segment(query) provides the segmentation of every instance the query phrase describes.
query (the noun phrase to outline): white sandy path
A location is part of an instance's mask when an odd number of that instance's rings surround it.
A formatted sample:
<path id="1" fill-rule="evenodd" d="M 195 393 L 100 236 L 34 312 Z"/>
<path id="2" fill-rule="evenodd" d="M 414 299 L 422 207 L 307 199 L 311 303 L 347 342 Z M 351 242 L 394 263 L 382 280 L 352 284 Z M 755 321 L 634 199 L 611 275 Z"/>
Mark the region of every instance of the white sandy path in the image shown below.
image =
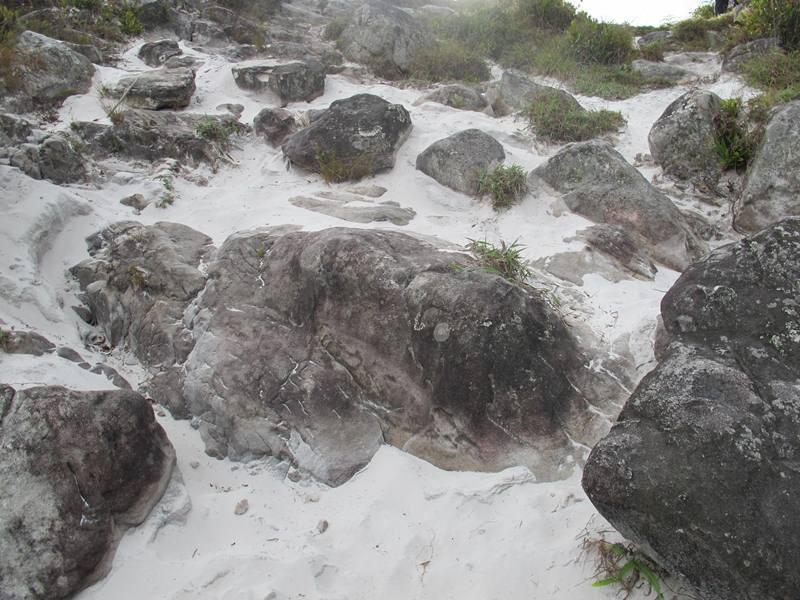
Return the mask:
<path id="1" fill-rule="evenodd" d="M 309 482 L 293 483 L 269 461 L 238 465 L 205 457 L 199 436 L 188 424 L 160 418 L 176 448 L 186 487 L 177 484 L 145 524 L 124 536 L 109 577 L 79 595 L 79 600 L 202 599 L 330 599 L 587 600 L 616 597 L 614 590 L 591 588 L 592 565 L 582 556 L 580 536 L 587 526 L 594 532 L 607 527 L 580 490 L 579 474 L 558 483 L 534 483 L 527 469 L 518 468 L 495 474 L 447 473 L 390 447 L 383 448 L 357 478 L 334 490 Z M 460 245 L 468 238 L 521 239 L 531 260 L 581 246 L 563 241 L 591 223 L 561 209 L 553 197 L 530 198 L 499 216 L 486 204 L 445 188 L 413 168 L 416 155 L 431 143 L 462 129 L 479 126 L 504 144 L 510 162 L 531 170 L 559 149 L 534 143 L 514 118 L 495 119 L 430 103 L 413 106 L 422 91 L 356 83 L 343 76 L 330 76 L 323 96 L 312 103 L 289 106 L 294 110 L 325 107 L 334 100 L 366 91 L 405 105 L 411 112 L 415 130 L 398 155 L 396 168 L 369 181 L 390 189 L 384 198 L 413 208 L 418 214 L 408 227 L 351 224 L 291 206 L 289 197 L 348 185 L 326 186 L 315 176 L 286 169 L 280 152 L 252 138 L 233 153 L 239 166 L 197 170 L 209 180 L 207 186 L 177 178 L 177 201 L 165 210 L 151 206 L 137 217 L 117 200 L 138 191 L 153 198 L 161 190 L 148 165 L 109 166 L 111 172 L 100 189 L 76 186 L 67 189 L 31 180 L 12 168 L 0 167 L 2 222 L 0 226 L 0 316 L 9 325 L 34 329 L 54 340 L 81 350 L 90 361 L 107 361 L 137 384 L 143 375 L 135 360 L 121 350 L 105 356 L 81 348 L 81 323 L 68 307 L 77 302 L 75 285 L 63 271 L 86 256 L 84 237 L 112 222 L 127 218 L 149 223 L 165 220 L 182 222 L 212 236 L 217 245 L 235 231 L 263 225 L 297 224 L 311 230 L 334 226 L 379 227 L 436 236 Z M 584 297 L 575 316 L 587 322 L 610 350 L 615 339 L 629 335 L 638 341 L 632 349 L 644 372 L 652 362 L 652 333 L 660 299 L 678 275 L 661 268 L 655 282 L 627 281 L 613 284 L 598 276 L 587 276 L 582 287 L 570 286 L 570 293 Z M 629 160 L 647 151 L 647 132 L 665 107 L 689 87 L 681 86 L 618 102 L 579 97 L 585 107 L 621 110 L 629 122 L 616 145 Z M 17 383 L 62 383 L 81 389 L 110 387 L 107 381 L 58 358 L 0 357 L 4 378 Z M 227 60 L 208 56 L 198 72 L 198 91 L 191 112 L 212 113 L 224 102 L 243 104 L 246 123 L 265 105 L 265 99 L 243 93 L 234 85 Z M 63 129 L 74 119 L 107 120 L 97 88 L 126 73 L 121 69 L 101 68 L 95 79 L 95 92 L 69 99 L 61 111 Z M 726 96 L 750 93 L 733 77 L 702 85 Z M 161 526 L 168 515 L 189 504 L 192 508 L 185 523 Z M 693 67 L 704 76 L 719 70 L 716 61 L 703 56 Z M 144 70 L 133 48 L 125 55 L 124 69 Z M 677 196 L 679 204 L 715 216 L 714 210 Z M 249 499 L 250 511 L 242 517 L 232 513 L 241 498 Z M 331 525 L 322 535 L 316 529 L 320 519 Z M 642 169 L 650 177 L 658 169 Z"/>

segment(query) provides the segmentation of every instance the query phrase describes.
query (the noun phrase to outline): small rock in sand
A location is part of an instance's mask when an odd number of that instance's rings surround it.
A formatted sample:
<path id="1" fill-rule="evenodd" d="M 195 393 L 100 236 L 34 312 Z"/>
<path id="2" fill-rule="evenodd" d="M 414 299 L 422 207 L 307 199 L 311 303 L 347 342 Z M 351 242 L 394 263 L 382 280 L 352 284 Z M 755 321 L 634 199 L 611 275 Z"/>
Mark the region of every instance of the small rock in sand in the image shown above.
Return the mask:
<path id="1" fill-rule="evenodd" d="M 319 534 L 321 534 L 325 532 L 329 528 L 329 524 L 328 521 L 323 519 L 318 522 L 317 526 L 317 530 Z"/>
<path id="2" fill-rule="evenodd" d="M 237 504 L 233 512 L 237 515 L 243 515 L 248 512 L 249 508 L 249 503 L 247 499 L 241 499 Z"/>
<path id="3" fill-rule="evenodd" d="M 192 469 L 196 469 L 199 468 L 200 464 L 199 461 L 194 460 L 196 461 L 190 461 L 190 466 Z"/>

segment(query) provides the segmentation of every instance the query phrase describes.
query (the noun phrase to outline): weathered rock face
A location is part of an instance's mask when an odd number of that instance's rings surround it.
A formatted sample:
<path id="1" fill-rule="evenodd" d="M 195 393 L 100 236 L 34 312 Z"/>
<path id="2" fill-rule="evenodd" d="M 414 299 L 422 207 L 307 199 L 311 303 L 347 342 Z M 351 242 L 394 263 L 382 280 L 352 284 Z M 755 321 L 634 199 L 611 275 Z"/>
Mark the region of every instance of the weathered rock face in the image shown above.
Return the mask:
<path id="1" fill-rule="evenodd" d="M 310 59 L 300 62 L 296 62 L 276 67 L 272 72 L 269 78 L 270 89 L 279 97 L 283 107 L 292 102 L 304 101 L 308 102 L 324 94 L 325 78 L 325 67 L 318 61 Z"/>
<path id="2" fill-rule="evenodd" d="M 572 391 L 567 374 L 578 366 L 578 349 L 566 328 L 544 301 L 498 277 L 478 270 L 453 270 L 453 256 L 401 233 L 333 229 L 314 233 L 266 231 L 235 235 L 223 244 L 209 270 L 210 282 L 201 300 L 195 326 L 197 343 L 187 362 L 184 390 L 192 413 L 202 418 L 201 430 L 211 451 L 236 458 L 262 454 L 286 455 L 324 481 L 340 484 L 364 464 L 383 440 L 449 468 L 498 468 L 526 455 L 526 447 L 559 446 L 565 441 L 558 429 L 558 415 L 567 415 Z"/>
<path id="3" fill-rule="evenodd" d="M 125 223 L 110 227 L 89 242 L 97 258 L 72 268 L 85 291 L 93 316 L 116 344 L 126 340 L 146 364 L 165 366 L 150 386 L 152 395 L 183 416 L 195 415 L 209 454 L 241 459 L 269 454 L 289 459 L 298 467 L 331 484 L 340 484 L 370 460 L 380 443 L 388 442 L 445 468 L 486 470 L 526 463 L 542 478 L 558 477 L 565 458 L 576 451 L 571 438 L 591 442 L 598 433 L 573 382 L 585 382 L 584 357 L 562 319 L 539 294 L 481 270 L 470 256 L 441 251 L 438 247 L 400 233 L 341 229 L 307 232 L 281 227 L 235 234 L 215 253 L 208 267 L 209 279 L 201 295 L 202 275 L 197 271 L 198 255 L 206 246 L 194 231 L 165 239 L 164 223 L 149 228 Z M 133 268 L 151 273 L 142 285 L 137 292 L 129 282 Z"/>
<path id="4" fill-rule="evenodd" d="M 482 111 L 486 109 L 488 104 L 480 92 L 471 87 L 460 84 L 444 86 L 425 96 L 420 100 L 423 102 L 428 101 L 446 105 L 457 109 L 475 111 Z"/>
<path id="5" fill-rule="evenodd" d="M 176 41 L 172 40 L 162 40 L 154 42 L 150 42 L 143 44 L 138 53 L 138 57 L 149 66 L 154 67 L 158 67 L 167 62 L 170 58 L 181 55 L 182 51 Z"/>
<path id="6" fill-rule="evenodd" d="M 735 46 L 724 57 L 722 67 L 724 71 L 738 72 L 743 64 L 749 60 L 758 56 L 774 52 L 780 52 L 779 42 L 777 38 L 763 38 Z"/>
<path id="7" fill-rule="evenodd" d="M 36 104 L 47 106 L 58 104 L 70 95 L 89 92 L 95 68 L 87 58 L 71 49 L 64 43 L 30 31 L 25 31 L 18 36 L 17 43 L 15 48 L 18 56 L 19 92 Z"/>
<path id="8" fill-rule="evenodd" d="M 478 193 L 480 174 L 498 165 L 505 159 L 505 153 L 501 144 L 491 136 L 477 129 L 468 129 L 455 134 L 434 143 L 422 152 L 416 159 L 416 168 L 446 186 L 466 194 L 474 195 Z"/>
<path id="9" fill-rule="evenodd" d="M 401 9 L 379 0 L 369 0 L 355 11 L 348 25 L 341 34 L 339 41 L 344 53 L 349 59 L 369 65 L 379 67 L 383 72 L 394 70 L 399 73 L 407 72 L 418 49 L 429 41 L 429 32 L 422 23 Z"/>
<path id="10" fill-rule="evenodd" d="M 323 167 L 319 159 L 326 163 L 337 162 L 344 169 L 352 168 L 356 163 L 365 163 L 360 176 L 393 168 L 397 150 L 406 140 L 412 128 L 411 116 L 402 105 L 391 104 L 379 97 L 368 94 L 360 94 L 349 98 L 336 101 L 308 127 L 291 136 L 282 148 L 284 155 L 294 164 L 310 171 L 320 173 Z"/>
<path id="11" fill-rule="evenodd" d="M 676 83 L 680 82 L 692 77 L 692 73 L 684 68 L 666 63 L 638 59 L 631 62 L 631 69 L 647 77 L 653 78 L 664 79 Z"/>
<path id="12" fill-rule="evenodd" d="M 8 386 L 0 385 L 0 505 L 3 509 L 0 513 L 0 578 L 3 598 L 10 600 L 54 600 L 68 597 L 107 572 L 120 528 L 140 524 L 161 496 L 170 478 L 175 459 L 174 450 L 154 418 L 151 406 L 137 393 L 121 391 L 77 392 L 58 387 L 39 387 L 16 391 Z"/>
<path id="13" fill-rule="evenodd" d="M 641 250 L 636 243 L 635 239 L 621 227 L 610 225 L 595 225 L 579 233 L 578 237 L 594 250 L 602 253 L 614 260 L 623 268 L 639 278 L 647 280 L 653 280 L 657 270 L 655 266 L 651 261 Z"/>
<path id="14" fill-rule="evenodd" d="M 523 109 L 533 100 L 535 96 L 545 90 L 552 90 L 556 89 L 535 82 L 522 72 L 515 69 L 510 69 L 504 72 L 499 80 L 490 83 L 486 91 L 486 98 L 497 116 L 501 117 Z M 569 100 L 578 104 L 576 100 L 566 92 L 558 90 Z"/>
<path id="15" fill-rule="evenodd" d="M 214 164 L 220 159 L 220 152 L 214 141 L 203 137 L 199 132 L 199 125 L 211 120 L 228 129 L 238 130 L 242 128 L 235 117 L 229 115 L 217 116 L 206 116 L 197 114 L 129 109 L 121 113 L 113 127 L 89 122 L 75 122 L 72 129 L 86 142 L 90 152 L 103 156 L 110 153 L 131 158 L 152 161 L 169 158 Z"/>
<path id="16" fill-rule="evenodd" d="M 618 226 L 626 230 L 653 259 L 671 268 L 681 271 L 707 250 L 705 243 L 696 236 L 686 222 L 684 216 L 668 198 L 653 186 L 607 142 L 589 141 L 569 145 L 530 174 L 529 183 L 530 190 L 536 190 L 542 180 L 558 192 L 571 210 L 595 222 Z"/>
<path id="17" fill-rule="evenodd" d="M 734 224 L 738 229 L 752 233 L 785 217 L 800 215 L 800 100 L 785 105 L 772 118 L 766 128 L 761 144 L 749 169 L 745 186 L 735 206 L 734 215 Z"/>
<path id="18" fill-rule="evenodd" d="M 87 239 L 92 258 L 77 265 L 70 270 L 78 280 L 94 319 L 102 327 L 106 337 L 112 345 L 126 344 L 146 366 L 167 366 L 184 361 L 192 346 L 191 336 L 183 322 L 183 312 L 186 306 L 205 286 L 205 277 L 197 268 L 211 248 L 211 239 L 184 225 L 163 222 L 149 227 L 130 221 L 114 224 Z"/>
<path id="19" fill-rule="evenodd" d="M 750 238 L 718 249 L 685 272 L 662 301 L 663 322 L 671 342 L 660 365 L 640 383 L 610 434 L 595 447 L 584 470 L 583 485 L 593 503 L 613 525 L 674 574 L 682 574 L 709 600 L 784 600 L 795 596 L 800 579 L 800 537 L 795 516 L 800 508 L 800 477 L 795 469 L 800 431 L 800 321 L 797 283 L 800 279 L 800 218 L 785 220 Z"/>
<path id="20" fill-rule="evenodd" d="M 38 144 L 30 143 L 22 144 L 9 156 L 9 163 L 18 168 L 34 179 L 45 179 L 60 184 L 75 183 L 86 179 L 87 173 L 83 159 L 80 154 L 73 149 L 68 140 L 58 134 L 47 137 Z"/>
<path id="21" fill-rule="evenodd" d="M 254 117 L 253 128 L 256 134 L 264 137 L 268 142 L 274 146 L 281 146 L 287 137 L 295 132 L 297 128 L 297 124 L 293 115 L 288 111 L 284 109 L 264 108 Z"/>
<path id="22" fill-rule="evenodd" d="M 669 105 L 653 126 L 648 137 L 650 151 L 655 161 L 662 166 L 664 172 L 676 178 L 689 181 L 699 186 L 713 189 L 722 174 L 722 162 L 714 147 L 716 132 L 716 122 L 720 114 L 720 98 L 713 92 L 694 90 L 686 93 Z"/>
<path id="23" fill-rule="evenodd" d="M 187 68 L 174 68 L 149 71 L 134 75 L 123 77 L 109 92 L 117 98 L 124 98 L 124 102 L 130 107 L 153 110 L 168 109 L 179 109 L 188 106 L 195 91 L 195 73 L 193 69 Z"/>
<path id="24" fill-rule="evenodd" d="M 351 222 L 363 223 L 382 222 L 390 222 L 399 226 L 407 225 L 415 217 L 416 213 L 413 209 L 404 207 L 393 201 L 376 202 L 371 198 L 362 194 L 326 191 L 318 193 L 314 196 L 303 196 L 290 198 L 289 202 L 295 206 Z"/>

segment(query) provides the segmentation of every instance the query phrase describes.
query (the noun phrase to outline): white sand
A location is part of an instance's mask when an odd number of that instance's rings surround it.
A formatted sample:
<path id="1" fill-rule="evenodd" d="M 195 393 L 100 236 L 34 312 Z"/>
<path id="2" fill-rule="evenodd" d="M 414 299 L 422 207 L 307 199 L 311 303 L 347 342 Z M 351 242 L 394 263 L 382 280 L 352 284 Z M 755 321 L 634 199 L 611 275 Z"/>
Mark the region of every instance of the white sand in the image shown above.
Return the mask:
<path id="1" fill-rule="evenodd" d="M 502 600 L 615 598 L 616 589 L 591 587 L 594 560 L 581 554 L 582 537 L 610 529 L 582 493 L 579 472 L 559 483 L 537 483 L 524 467 L 493 474 L 445 472 L 388 446 L 353 480 L 334 490 L 312 482 L 292 483 L 280 466 L 266 460 L 245 465 L 207 458 L 197 431 L 166 416 L 159 418 L 176 448 L 185 486 L 176 483 L 145 524 L 127 533 L 121 541 L 110 576 L 77 596 L 81 600 L 199 599 Z M 142 369 L 122 349 L 105 356 L 83 348 L 82 336 L 86 328 L 68 307 L 77 304 L 75 284 L 64 270 L 87 257 L 84 238 L 105 225 L 126 218 L 148 223 L 167 220 L 184 223 L 212 236 L 217 245 L 235 231 L 263 225 L 298 224 L 310 231 L 332 226 L 377 227 L 433 235 L 460 245 L 470 238 L 521 240 L 530 260 L 581 246 L 563 241 L 591 223 L 579 216 L 559 211 L 554 198 L 531 197 L 499 216 L 486 203 L 449 190 L 413 168 L 416 155 L 431 143 L 464 128 L 478 127 L 497 137 L 507 149 L 507 162 L 533 169 L 559 148 L 535 143 L 512 116 L 500 120 L 431 103 L 412 105 L 424 91 L 358 84 L 342 76 L 328 76 L 325 95 L 308 105 L 290 105 L 291 110 L 317 108 L 359 92 L 371 92 L 409 108 L 415 128 L 398 155 L 395 169 L 367 181 L 389 188 L 384 198 L 414 209 L 418 215 L 406 228 L 384 223 L 357 225 L 294 207 L 287 199 L 329 188 L 316 176 L 286 169 L 280 152 L 251 137 L 232 153 L 238 165 L 214 172 L 204 167 L 176 180 L 177 200 L 168 208 L 149 207 L 138 217 L 118 200 L 136 192 L 155 198 L 161 191 L 151 166 L 108 162 L 102 187 L 76 186 L 65 188 L 31 180 L 12 167 L 0 167 L 0 257 L 0 316 L 7 326 L 30 328 L 82 352 L 89 362 L 108 362 L 136 384 L 143 379 Z M 662 296 L 678 275 L 661 267 L 654 283 L 631 280 L 613 284 L 599 276 L 586 276 L 583 288 L 572 286 L 565 298 L 583 297 L 581 305 L 563 307 L 589 325 L 610 350 L 616 338 L 629 335 L 638 342 L 632 348 L 643 374 L 652 364 L 652 332 Z M 584 106 L 622 110 L 629 124 L 615 143 L 628 160 L 647 151 L 647 134 L 654 120 L 687 86 L 654 92 L 621 102 L 579 97 Z M 18 384 L 58 383 L 83 389 L 111 387 L 108 381 L 58 357 L 0 356 L 3 379 Z M 197 75 L 198 91 L 191 112 L 217 113 L 216 106 L 227 102 L 245 105 L 242 121 L 249 122 L 265 102 L 236 88 L 226 60 L 209 56 Z M 58 127 L 66 128 L 72 120 L 106 120 L 98 92 L 67 100 Z M 735 77 L 700 84 L 724 95 L 749 93 Z M 684 194 L 675 201 L 720 220 L 725 211 L 700 205 Z M 124 70 L 99 68 L 95 85 L 116 80 Z M 715 75 L 719 65 L 706 57 L 693 67 L 703 75 Z M 125 69 L 145 70 L 132 48 L 126 55 Z M 247 498 L 250 511 L 235 516 L 234 506 Z M 319 534 L 318 522 L 328 521 L 328 530 Z M 650 166 L 642 171 L 649 177 L 659 172 Z M 207 178 L 208 185 L 198 185 L 198 175 Z"/>

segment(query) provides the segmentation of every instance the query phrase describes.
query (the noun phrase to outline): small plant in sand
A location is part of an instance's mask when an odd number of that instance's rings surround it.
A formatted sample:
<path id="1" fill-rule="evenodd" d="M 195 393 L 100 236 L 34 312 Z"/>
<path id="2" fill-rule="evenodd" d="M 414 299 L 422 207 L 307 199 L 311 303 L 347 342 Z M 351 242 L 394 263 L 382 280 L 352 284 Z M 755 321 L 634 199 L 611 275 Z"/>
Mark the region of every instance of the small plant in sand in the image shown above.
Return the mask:
<path id="1" fill-rule="evenodd" d="M 318 149 L 316 155 L 316 159 L 318 163 L 320 171 L 319 171 L 326 183 L 338 183 L 346 181 L 356 181 L 375 174 L 375 162 L 374 157 L 370 154 L 363 154 L 351 159 L 344 159 L 339 157 L 334 151 Z"/>
<path id="2" fill-rule="evenodd" d="M 603 539 L 593 539 L 586 537 L 583 542 L 583 550 L 594 553 L 597 559 L 595 576 L 597 580 L 593 583 L 593 587 L 603 587 L 613 585 L 619 586 L 625 594 L 624 598 L 628 598 L 634 590 L 648 586 L 648 595 L 652 593 L 655 600 L 664 600 L 664 597 L 659 569 L 652 561 L 632 544 L 611 543 Z"/>
<path id="3" fill-rule="evenodd" d="M 200 121 L 196 128 L 196 132 L 198 136 L 209 141 L 217 142 L 223 147 L 228 147 L 230 144 L 230 138 L 236 131 L 234 123 L 226 123 L 218 119 L 206 116 Z"/>
<path id="4" fill-rule="evenodd" d="M 620 112 L 604 110 L 586 110 L 568 97 L 556 90 L 546 90 L 539 93 L 521 114 L 528 122 L 528 127 L 541 139 L 551 142 L 572 142 L 588 140 L 603 134 L 616 131 L 627 123 Z"/>
<path id="5" fill-rule="evenodd" d="M 750 162 L 762 135 L 761 126 L 749 124 L 750 116 L 745 110 L 741 98 L 722 99 L 720 115 L 716 119 L 715 149 L 721 160 L 724 169 L 735 169 L 739 171 L 744 171 Z M 752 131 L 748 128 L 752 126 Z"/>
<path id="6" fill-rule="evenodd" d="M 492 200 L 492 206 L 497 210 L 508 207 L 520 199 L 527 192 L 527 183 L 525 173 L 521 166 L 517 165 L 506 166 L 500 165 L 493 169 L 485 171 L 480 174 L 478 184 L 478 193 L 482 196 L 490 196 Z"/>
<path id="7" fill-rule="evenodd" d="M 161 174 L 158 178 L 162 185 L 163 189 L 162 193 L 159 197 L 155 204 L 159 208 L 166 208 L 175 203 L 176 196 L 173 177 L 169 174 Z"/>
<path id="8" fill-rule="evenodd" d="M 471 252 L 477 257 L 483 269 L 489 272 L 497 274 L 514 283 L 524 284 L 531 274 L 526 261 L 523 257 L 522 252 L 526 248 L 517 241 L 509 244 L 502 240 L 497 246 L 485 240 L 476 240 L 470 239 L 466 247 Z"/>

